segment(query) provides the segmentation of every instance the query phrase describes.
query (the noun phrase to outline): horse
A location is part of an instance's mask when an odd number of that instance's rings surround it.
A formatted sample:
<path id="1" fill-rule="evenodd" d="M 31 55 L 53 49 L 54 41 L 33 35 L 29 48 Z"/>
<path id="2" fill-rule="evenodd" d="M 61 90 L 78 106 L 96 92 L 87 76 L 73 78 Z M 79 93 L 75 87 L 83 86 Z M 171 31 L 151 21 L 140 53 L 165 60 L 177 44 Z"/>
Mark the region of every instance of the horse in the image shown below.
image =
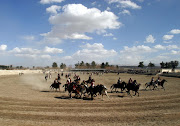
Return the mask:
<path id="1" fill-rule="evenodd" d="M 155 88 L 157 83 L 158 83 L 157 79 L 155 82 L 149 82 L 145 83 L 146 88 L 144 89 L 146 90 L 148 86 L 152 91 L 152 89 L 149 87 L 153 86 L 154 88 L 153 89 Z"/>
<path id="2" fill-rule="evenodd" d="M 74 82 L 73 82 L 69 84 L 67 88 L 67 89 L 69 93 L 70 98 L 72 98 L 72 95 L 70 94 L 75 93 L 75 97 L 79 98 L 78 97 L 78 95 L 80 99 L 81 97 L 80 93 L 81 89 L 80 85 L 78 85 Z"/>
<path id="3" fill-rule="evenodd" d="M 138 91 L 140 87 L 141 84 L 133 85 L 135 84 L 129 83 L 125 85 L 127 86 L 126 87 L 127 91 L 126 90 L 127 94 L 128 94 L 132 97 L 130 93 L 130 90 L 135 91 L 134 97 L 135 96 L 137 92 L 139 97 L 139 92 Z"/>
<path id="4" fill-rule="evenodd" d="M 94 94 L 96 97 L 98 92 L 100 96 L 101 95 L 102 95 L 102 99 L 103 99 L 103 95 L 106 95 L 109 99 L 108 93 L 107 95 L 107 90 L 106 86 L 105 86 L 101 84 L 98 85 L 93 87 L 91 86 L 89 87 L 89 91 L 91 96 L 91 100 L 93 100 Z"/>
<path id="5" fill-rule="evenodd" d="M 58 88 L 60 92 L 60 87 L 61 83 L 59 82 L 57 83 L 55 83 L 51 84 L 50 89 L 56 89 L 56 92 Z"/>
<path id="6" fill-rule="evenodd" d="M 63 91 L 66 92 L 68 88 L 68 84 L 64 84 L 63 86 L 65 90 Z"/>
<path id="7" fill-rule="evenodd" d="M 111 94 L 114 88 L 116 93 L 117 92 L 116 89 L 119 88 L 121 89 L 121 92 L 125 90 L 126 84 L 123 80 L 123 82 L 119 84 L 114 84 L 110 87 L 111 91 Z"/>
<path id="8" fill-rule="evenodd" d="M 92 82 L 93 79 L 89 79 L 91 80 L 87 80 L 85 81 L 87 84 Z"/>
<path id="9" fill-rule="evenodd" d="M 154 86 L 153 90 L 159 86 L 163 87 L 161 88 L 164 89 L 165 92 L 164 83 L 167 82 L 164 78 L 163 80 L 154 85 Z"/>
<path id="10" fill-rule="evenodd" d="M 102 94 L 102 101 L 103 99 L 103 95 L 106 95 L 109 99 L 108 93 L 107 95 L 107 90 L 106 86 L 105 86 L 101 84 L 100 83 L 98 91 L 101 96 Z"/>

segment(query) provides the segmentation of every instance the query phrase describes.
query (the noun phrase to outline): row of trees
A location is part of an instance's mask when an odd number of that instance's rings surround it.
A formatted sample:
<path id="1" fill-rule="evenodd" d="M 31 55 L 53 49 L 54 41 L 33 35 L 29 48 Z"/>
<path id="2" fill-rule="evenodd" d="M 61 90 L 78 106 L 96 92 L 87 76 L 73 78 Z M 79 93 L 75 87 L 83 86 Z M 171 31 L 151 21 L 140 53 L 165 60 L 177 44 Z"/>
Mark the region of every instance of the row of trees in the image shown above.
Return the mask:
<path id="1" fill-rule="evenodd" d="M 103 61 L 100 65 L 98 64 L 94 61 L 93 61 L 90 63 L 84 63 L 84 61 L 81 61 L 79 64 L 79 62 L 75 64 L 75 68 L 82 68 L 80 69 L 85 68 L 105 68 L 110 67 L 109 63 L 107 62 L 104 63 Z"/>
<path id="2" fill-rule="evenodd" d="M 112 68 L 115 69 L 113 68 L 118 68 L 118 65 L 114 66 L 115 65 L 109 65 L 109 63 L 107 62 L 103 62 L 100 64 L 98 64 L 94 61 L 93 61 L 90 63 L 86 63 L 83 61 L 82 60 L 79 64 L 79 62 L 75 64 L 75 68 L 82 69 L 97 68 L 101 68 L 105 69 L 106 67 L 106 69 L 110 68 L 108 69 Z M 160 64 L 161 68 L 171 68 L 175 69 L 179 64 L 179 62 L 175 60 L 176 61 L 164 62 L 162 61 Z M 65 69 L 66 68 L 66 64 L 65 63 L 61 63 L 59 67 L 62 69 Z M 151 62 L 147 65 L 147 66 L 151 68 L 156 66 L 155 65 L 155 64 Z M 142 67 L 141 68 L 145 67 L 143 60 L 141 63 L 140 61 L 138 67 Z M 56 62 L 53 62 L 52 66 L 53 68 L 57 68 L 58 66 Z"/>
<path id="3" fill-rule="evenodd" d="M 171 68 L 175 69 L 179 64 L 179 62 L 175 60 L 176 61 L 165 62 L 164 64 L 163 60 L 160 64 L 161 68 Z M 144 66 L 144 62 L 139 62 L 138 68 L 139 67 L 143 68 Z M 155 67 L 155 64 L 150 62 L 148 65 L 148 67 Z"/>
<path id="4" fill-rule="evenodd" d="M 65 69 L 66 68 L 66 64 L 65 63 L 61 63 L 60 66 L 61 69 Z M 57 68 L 58 66 L 56 62 L 53 62 L 52 66 L 53 68 Z"/>

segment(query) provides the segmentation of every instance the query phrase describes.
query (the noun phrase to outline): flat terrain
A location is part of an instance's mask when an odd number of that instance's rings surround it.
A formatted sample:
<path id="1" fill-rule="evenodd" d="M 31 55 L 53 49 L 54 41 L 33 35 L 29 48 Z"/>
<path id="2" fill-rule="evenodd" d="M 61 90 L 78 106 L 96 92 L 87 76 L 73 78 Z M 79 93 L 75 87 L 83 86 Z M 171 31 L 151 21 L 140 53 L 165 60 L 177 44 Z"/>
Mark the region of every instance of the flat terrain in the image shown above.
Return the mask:
<path id="1" fill-rule="evenodd" d="M 44 74 L 27 74 L 20 76 L 16 75 L 4 76 L 0 76 L 0 126 L 5 126 L 9 125 L 16 126 L 46 126 L 79 125 L 77 126 L 84 125 L 84 126 L 91 125 L 115 125 L 119 126 L 130 125 L 163 126 L 176 126 L 180 125 L 180 78 L 176 78 L 160 77 L 169 81 L 165 83 L 165 91 L 159 87 L 159 90 L 149 91 L 151 90 L 144 90 L 145 86 L 143 85 L 147 82 L 149 82 L 152 76 L 140 75 L 122 74 L 118 75 L 114 74 L 105 74 L 101 76 L 94 75 L 91 77 L 95 79 L 95 84 L 105 84 L 108 88 L 109 100 L 105 95 L 103 101 L 101 96 L 95 97 L 95 100 L 71 99 L 68 98 L 68 93 L 63 90 L 62 86 L 66 81 L 65 77 L 62 77 L 62 83 L 60 92 L 51 91 L 49 88 L 50 85 L 57 76 L 57 74 L 53 74 L 51 79 L 46 82 L 44 79 Z M 119 77 L 121 77 L 123 81 L 127 82 L 130 77 L 137 80 L 137 82 L 142 84 L 139 91 L 140 95 L 139 97 L 135 96 L 131 97 L 125 92 L 121 93 L 110 92 L 110 86 L 115 83 L 116 83 Z M 87 80 L 90 75 L 84 75 L 79 73 L 81 80 Z M 155 75 L 155 80 L 157 77 Z"/>

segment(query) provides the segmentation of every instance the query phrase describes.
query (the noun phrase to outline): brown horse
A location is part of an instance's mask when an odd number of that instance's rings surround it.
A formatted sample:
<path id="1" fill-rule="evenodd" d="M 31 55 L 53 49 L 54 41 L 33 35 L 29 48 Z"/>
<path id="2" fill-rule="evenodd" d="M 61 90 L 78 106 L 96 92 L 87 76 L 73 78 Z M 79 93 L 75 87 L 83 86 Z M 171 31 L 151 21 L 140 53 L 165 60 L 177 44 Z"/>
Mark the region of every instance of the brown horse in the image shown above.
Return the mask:
<path id="1" fill-rule="evenodd" d="M 78 85 L 74 82 L 73 82 L 69 84 L 67 88 L 67 89 L 69 93 L 70 98 L 72 98 L 72 93 L 75 93 L 75 97 L 77 98 L 81 98 L 80 91 L 81 93 L 81 85 Z"/>
<path id="2" fill-rule="evenodd" d="M 121 92 L 125 90 L 126 86 L 126 84 L 123 80 L 123 82 L 119 84 L 113 84 L 110 88 L 112 93 L 113 90 L 114 88 L 116 93 L 118 91 L 116 91 L 119 87 L 121 90 Z"/>

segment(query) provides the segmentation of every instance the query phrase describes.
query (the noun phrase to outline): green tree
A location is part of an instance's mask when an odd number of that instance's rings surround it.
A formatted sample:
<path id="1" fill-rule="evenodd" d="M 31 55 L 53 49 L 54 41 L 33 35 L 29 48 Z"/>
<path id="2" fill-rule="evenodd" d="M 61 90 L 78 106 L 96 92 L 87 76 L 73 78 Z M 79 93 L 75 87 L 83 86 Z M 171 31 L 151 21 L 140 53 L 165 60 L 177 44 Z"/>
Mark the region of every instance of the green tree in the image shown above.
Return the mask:
<path id="1" fill-rule="evenodd" d="M 80 66 L 84 66 L 84 62 L 82 61 L 81 60 Z"/>
<path id="2" fill-rule="evenodd" d="M 148 67 L 155 67 L 155 64 L 150 62 L 148 65 Z"/>
<path id="3" fill-rule="evenodd" d="M 107 61 L 105 64 L 106 67 L 109 67 L 109 63 Z"/>
<path id="4" fill-rule="evenodd" d="M 86 67 L 89 68 L 90 68 L 90 64 L 88 63 L 86 63 Z"/>
<path id="5" fill-rule="evenodd" d="M 139 62 L 138 68 L 139 67 L 143 68 L 144 66 L 143 62 Z"/>
<path id="6" fill-rule="evenodd" d="M 105 66 L 104 61 L 101 65 L 101 68 L 105 68 Z"/>
<path id="7" fill-rule="evenodd" d="M 58 66 L 56 62 L 53 62 L 52 67 L 55 68 Z"/>
<path id="8" fill-rule="evenodd" d="M 65 69 L 66 68 L 66 64 L 62 63 L 61 62 L 60 67 L 61 69 Z"/>
<path id="9" fill-rule="evenodd" d="M 162 61 L 160 64 L 161 68 L 165 68 L 165 63 Z"/>
<path id="10" fill-rule="evenodd" d="M 92 68 L 95 68 L 96 66 L 95 60 L 94 62 L 93 60 L 91 64 Z"/>
<path id="11" fill-rule="evenodd" d="M 175 60 L 176 61 L 171 61 L 170 63 L 172 68 L 175 69 L 179 64 L 179 62 Z"/>

